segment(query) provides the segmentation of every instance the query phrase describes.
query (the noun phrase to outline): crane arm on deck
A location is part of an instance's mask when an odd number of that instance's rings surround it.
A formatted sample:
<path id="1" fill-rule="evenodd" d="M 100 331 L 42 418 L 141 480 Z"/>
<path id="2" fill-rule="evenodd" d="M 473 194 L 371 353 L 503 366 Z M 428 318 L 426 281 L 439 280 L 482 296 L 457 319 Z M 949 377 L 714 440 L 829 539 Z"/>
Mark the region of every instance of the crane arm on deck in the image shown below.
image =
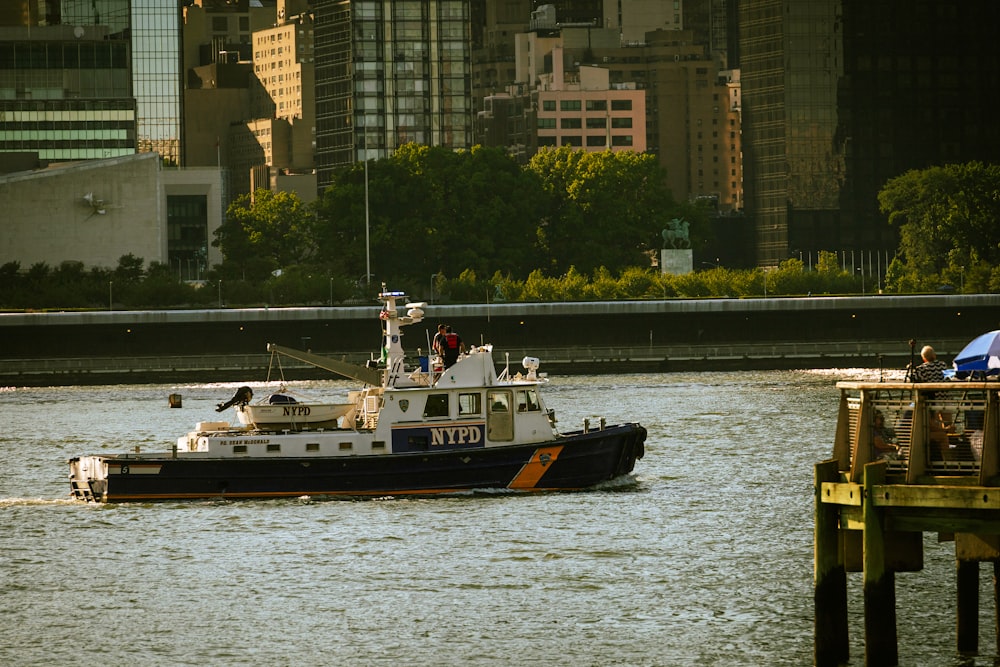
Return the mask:
<path id="1" fill-rule="evenodd" d="M 337 374 L 366 383 L 373 386 L 378 386 L 382 384 L 382 372 L 362 366 L 317 355 L 307 352 L 274 344 L 269 342 L 267 346 L 268 351 L 286 356 L 330 371 Z"/>

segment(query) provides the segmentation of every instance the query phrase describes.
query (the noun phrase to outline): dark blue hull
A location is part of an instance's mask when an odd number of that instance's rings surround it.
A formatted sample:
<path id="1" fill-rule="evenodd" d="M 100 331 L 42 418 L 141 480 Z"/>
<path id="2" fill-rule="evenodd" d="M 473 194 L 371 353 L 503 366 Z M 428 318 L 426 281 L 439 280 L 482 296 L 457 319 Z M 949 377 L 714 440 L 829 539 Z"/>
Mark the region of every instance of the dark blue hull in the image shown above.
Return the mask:
<path id="1" fill-rule="evenodd" d="M 348 457 L 270 458 L 174 458 L 169 455 L 161 457 L 104 457 L 109 469 L 106 479 L 71 479 L 74 497 L 103 502 L 134 502 L 177 499 L 294 497 L 299 496 L 331 496 L 426 495 L 481 489 L 511 489 L 533 491 L 585 489 L 632 472 L 636 460 L 644 455 L 645 428 L 637 424 L 624 424 L 595 431 L 566 433 L 550 443 L 482 449 Z"/>

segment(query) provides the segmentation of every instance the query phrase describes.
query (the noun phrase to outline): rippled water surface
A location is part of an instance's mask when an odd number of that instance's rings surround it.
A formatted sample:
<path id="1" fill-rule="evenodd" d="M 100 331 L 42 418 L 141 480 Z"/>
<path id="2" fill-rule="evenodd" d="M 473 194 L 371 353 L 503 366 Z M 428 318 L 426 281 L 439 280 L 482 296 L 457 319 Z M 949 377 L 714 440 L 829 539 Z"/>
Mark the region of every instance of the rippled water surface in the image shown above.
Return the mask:
<path id="1" fill-rule="evenodd" d="M 427 499 L 241 501 L 95 506 L 69 501 L 66 458 L 77 454 L 166 448 L 196 422 L 215 419 L 214 404 L 232 395 L 232 385 L 158 385 L 0 390 L 0 624 L 0 665 L 593 665 L 807 665 L 812 663 L 812 466 L 831 452 L 837 405 L 836 379 L 859 377 L 862 371 L 800 372 L 669 374 L 552 378 L 546 396 L 565 430 L 602 415 L 610 422 L 639 421 L 647 427 L 646 457 L 638 463 L 633 478 L 599 491 L 542 495 L 484 494 Z M 962 660 L 955 654 L 954 546 L 926 536 L 924 572 L 897 575 L 900 656 L 903 665 L 988 665 L 994 660 L 992 586 L 983 570 L 980 646 L 991 653 Z M 863 665 L 861 575 L 851 574 L 849 593 L 852 665 Z M 296 383 L 294 388 L 321 396 L 347 392 L 348 383 Z M 183 409 L 169 409 L 167 396 L 183 395 Z"/>

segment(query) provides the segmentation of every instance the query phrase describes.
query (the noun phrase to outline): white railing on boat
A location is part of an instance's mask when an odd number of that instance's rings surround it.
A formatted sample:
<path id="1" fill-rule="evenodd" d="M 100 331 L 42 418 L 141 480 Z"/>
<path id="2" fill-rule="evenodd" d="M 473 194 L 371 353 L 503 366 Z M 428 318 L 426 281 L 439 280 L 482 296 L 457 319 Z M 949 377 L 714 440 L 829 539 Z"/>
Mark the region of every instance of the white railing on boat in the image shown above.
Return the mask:
<path id="1" fill-rule="evenodd" d="M 918 384 L 904 383 L 839 382 L 841 394 L 833 457 L 851 482 L 862 481 L 864 465 L 881 457 L 886 459 L 888 474 L 904 479 L 906 483 L 915 484 L 928 477 L 955 477 L 955 483 L 990 485 L 990 480 L 1000 472 L 1000 383 L 995 382 L 955 382 Z M 880 454 L 875 447 L 877 431 L 875 420 L 880 415 L 897 449 L 896 453 Z"/>

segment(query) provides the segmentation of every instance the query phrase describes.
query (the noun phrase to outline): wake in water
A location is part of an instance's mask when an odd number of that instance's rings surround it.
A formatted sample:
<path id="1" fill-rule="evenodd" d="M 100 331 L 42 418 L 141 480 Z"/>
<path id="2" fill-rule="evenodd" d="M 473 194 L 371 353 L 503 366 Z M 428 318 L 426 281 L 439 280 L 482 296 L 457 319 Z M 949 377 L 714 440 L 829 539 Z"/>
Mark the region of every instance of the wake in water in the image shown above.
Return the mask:
<path id="1" fill-rule="evenodd" d="M 50 499 L 42 498 L 0 498 L 0 510 L 12 507 L 29 506 L 57 506 L 76 505 L 85 506 L 81 503 L 71 498 Z"/>

